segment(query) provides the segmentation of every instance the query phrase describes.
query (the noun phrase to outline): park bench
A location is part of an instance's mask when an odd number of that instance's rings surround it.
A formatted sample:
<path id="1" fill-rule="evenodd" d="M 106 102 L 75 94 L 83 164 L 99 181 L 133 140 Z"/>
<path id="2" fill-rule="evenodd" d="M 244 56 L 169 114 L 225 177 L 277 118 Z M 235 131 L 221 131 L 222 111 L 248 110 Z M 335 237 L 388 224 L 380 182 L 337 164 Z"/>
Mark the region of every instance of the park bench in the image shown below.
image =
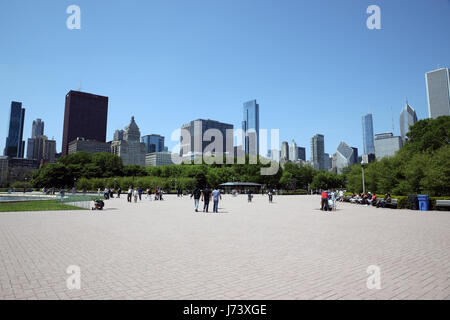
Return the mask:
<path id="1" fill-rule="evenodd" d="M 398 199 L 391 199 L 391 202 L 387 203 L 385 203 L 385 208 L 388 208 L 397 209 L 398 203 Z"/>
<path id="2" fill-rule="evenodd" d="M 450 208 L 450 200 L 436 200 L 436 208 L 445 207 Z"/>

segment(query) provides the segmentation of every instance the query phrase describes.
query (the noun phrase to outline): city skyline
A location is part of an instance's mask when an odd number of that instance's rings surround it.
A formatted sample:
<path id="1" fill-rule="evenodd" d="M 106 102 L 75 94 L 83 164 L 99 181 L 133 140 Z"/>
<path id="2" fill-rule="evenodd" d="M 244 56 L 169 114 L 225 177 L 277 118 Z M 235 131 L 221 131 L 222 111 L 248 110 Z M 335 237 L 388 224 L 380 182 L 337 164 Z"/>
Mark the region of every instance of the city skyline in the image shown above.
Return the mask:
<path id="1" fill-rule="evenodd" d="M 81 85 L 81 90 L 111 97 L 111 112 L 108 118 L 107 141 L 111 140 L 115 129 L 123 126 L 121 122 L 133 114 L 139 120 L 143 135 L 155 132 L 165 137 L 169 151 L 179 142 L 170 140 L 171 132 L 190 119 L 208 118 L 232 124 L 237 128 L 241 127 L 243 102 L 256 98 L 261 106 L 260 126 L 267 129 L 280 128 L 280 141 L 295 139 L 298 144 L 307 147 L 307 158 L 310 158 L 309 139 L 317 130 L 325 135 L 325 151 L 332 155 L 342 139 L 362 150 L 360 121 L 348 122 L 348 115 L 359 117 L 368 112 L 374 115 L 374 134 L 392 131 L 391 119 L 398 117 L 407 95 L 420 120 L 428 117 L 428 106 L 424 74 L 441 66 L 449 66 L 449 44 L 429 38 L 428 34 L 444 35 L 450 24 L 445 13 L 450 4 L 444 1 L 431 4 L 408 3 L 408 14 L 404 14 L 405 3 L 380 3 L 383 16 L 383 30 L 370 31 L 365 26 L 367 3 L 327 3 L 327 11 L 319 4 L 289 1 L 281 7 L 276 18 L 257 28 L 242 18 L 251 13 L 264 20 L 272 16 L 270 3 L 261 2 L 225 4 L 196 2 L 175 13 L 165 3 L 143 4 L 131 28 L 126 27 L 129 11 L 119 0 L 107 17 L 121 18 L 119 23 L 106 30 L 99 28 L 105 21 L 102 13 L 104 2 L 89 3 L 84 1 L 79 2 L 84 18 L 81 31 L 71 31 L 65 28 L 65 4 L 29 4 L 30 12 L 37 13 L 32 25 L 18 1 L 0 9 L 10 14 L 1 19 L 4 42 L 19 46 L 24 50 L 0 53 L 1 61 L 8 61 L 4 68 L 5 77 L 0 80 L 0 104 L 4 109 L 13 100 L 22 101 L 28 110 L 24 126 L 27 133 L 33 119 L 43 118 L 48 136 L 57 140 L 57 151 L 61 150 L 64 107 L 61 96 Z M 144 24 L 144 12 L 151 15 L 151 27 L 159 31 L 158 24 L 163 24 L 168 15 L 180 22 L 169 27 L 160 35 Z M 140 41 L 146 31 L 161 49 L 156 52 Z M 252 45 L 258 50 L 248 53 L 231 48 Z M 198 51 L 205 39 L 209 39 L 208 51 Z M 414 46 L 414 50 L 405 58 L 402 48 Z M 198 36 L 191 36 L 191 44 L 182 39 L 192 33 L 192 27 Z M 334 52 L 325 59 L 320 57 L 332 47 Z M 93 45 L 101 38 L 103 51 Z M 47 43 L 54 48 L 51 52 L 40 43 Z M 191 25 L 186 30 L 180 29 L 180 23 Z M 186 46 L 186 50 L 177 50 L 177 43 Z M 0 149 L 4 148 L 5 136 L 0 141 Z M 40 30 L 28 29 L 38 23 Z M 400 134 L 397 121 L 394 135 Z M 110 51 L 110 57 L 104 58 L 105 51 Z M 210 38 L 217 31 L 221 37 Z M 238 27 L 231 22 L 242 21 Z M 8 27 L 17 32 L 7 33 Z M 349 91 L 347 83 L 355 86 Z M 220 16 L 220 25 L 214 25 Z M 403 35 L 414 34 L 414 38 Z"/>

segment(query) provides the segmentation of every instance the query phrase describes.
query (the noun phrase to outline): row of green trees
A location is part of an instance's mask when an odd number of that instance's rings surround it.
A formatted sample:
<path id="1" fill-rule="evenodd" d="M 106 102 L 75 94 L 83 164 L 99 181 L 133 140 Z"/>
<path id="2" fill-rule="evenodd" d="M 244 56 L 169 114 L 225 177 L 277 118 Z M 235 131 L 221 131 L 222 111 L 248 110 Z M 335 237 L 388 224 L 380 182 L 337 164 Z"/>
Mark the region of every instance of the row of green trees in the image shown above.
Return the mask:
<path id="1" fill-rule="evenodd" d="M 299 166 L 289 162 L 274 175 L 265 177 L 259 173 L 264 164 L 249 164 L 246 158 L 246 164 L 222 164 L 185 164 L 177 166 L 153 167 L 148 168 L 137 166 L 123 165 L 121 158 L 111 154 L 103 153 L 93 154 L 80 152 L 59 159 L 56 164 L 49 164 L 35 172 L 31 181 L 33 187 L 71 187 L 75 185 L 80 189 L 94 190 L 98 188 L 119 186 L 123 189 L 130 186 L 172 188 L 191 188 L 195 185 L 202 187 L 206 185 L 215 186 L 227 182 L 253 182 L 262 184 L 268 187 L 290 190 L 327 189 L 344 187 L 353 192 L 362 192 L 361 165 L 355 165 L 346 169 L 342 175 L 321 171 L 316 171 L 310 166 Z M 410 128 L 409 139 L 401 150 L 393 157 L 380 160 L 365 166 L 366 190 L 376 193 L 389 193 L 399 195 L 406 195 L 410 193 L 426 193 L 433 196 L 450 196 L 450 117 L 441 117 L 435 120 L 429 119 L 420 121 Z"/>
<path id="2" fill-rule="evenodd" d="M 80 152 L 60 158 L 56 164 L 48 164 L 34 173 L 32 180 L 32 185 L 37 188 L 47 187 L 68 188 L 75 186 L 79 189 L 96 190 L 97 188 L 114 187 L 128 188 L 129 186 L 152 187 L 150 188 L 160 187 L 165 189 L 176 188 L 190 188 L 194 185 L 201 187 L 206 185 L 215 186 L 228 182 L 253 182 L 262 184 L 270 188 L 279 188 L 289 190 L 296 190 L 301 189 L 306 190 L 310 187 L 315 189 L 340 187 L 344 185 L 344 176 L 314 170 L 309 166 L 301 166 L 291 163 L 287 163 L 284 168 L 280 168 L 276 174 L 268 176 L 261 175 L 261 168 L 269 165 L 264 165 L 259 162 L 255 164 L 249 164 L 248 158 L 245 164 L 234 164 L 230 165 L 224 164 L 187 164 L 147 168 L 134 165 L 123 165 L 121 158 L 114 155 L 105 153 L 91 154 L 84 152 Z"/>
<path id="3" fill-rule="evenodd" d="M 408 136 L 408 140 L 402 149 L 393 157 L 380 160 L 365 166 L 365 172 L 366 190 L 375 193 L 389 193 L 397 195 L 420 194 L 427 194 L 431 196 L 450 196 L 450 116 L 422 120 L 411 127 Z M 346 184 L 349 191 L 356 192 L 362 192 L 361 165 L 356 165 L 345 171 Z"/>

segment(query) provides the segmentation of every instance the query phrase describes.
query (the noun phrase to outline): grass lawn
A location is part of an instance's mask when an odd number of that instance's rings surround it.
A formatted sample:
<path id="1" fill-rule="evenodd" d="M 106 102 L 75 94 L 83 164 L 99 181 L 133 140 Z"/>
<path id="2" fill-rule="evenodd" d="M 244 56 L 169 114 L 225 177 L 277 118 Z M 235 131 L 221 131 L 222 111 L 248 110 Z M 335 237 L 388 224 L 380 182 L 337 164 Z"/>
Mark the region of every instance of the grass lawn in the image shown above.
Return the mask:
<path id="1" fill-rule="evenodd" d="M 71 210 L 86 210 L 84 209 L 68 205 L 55 200 L 42 200 L 40 201 L 31 201 L 8 203 L 0 203 L 0 212 L 17 212 L 38 211 L 48 211 Z"/>

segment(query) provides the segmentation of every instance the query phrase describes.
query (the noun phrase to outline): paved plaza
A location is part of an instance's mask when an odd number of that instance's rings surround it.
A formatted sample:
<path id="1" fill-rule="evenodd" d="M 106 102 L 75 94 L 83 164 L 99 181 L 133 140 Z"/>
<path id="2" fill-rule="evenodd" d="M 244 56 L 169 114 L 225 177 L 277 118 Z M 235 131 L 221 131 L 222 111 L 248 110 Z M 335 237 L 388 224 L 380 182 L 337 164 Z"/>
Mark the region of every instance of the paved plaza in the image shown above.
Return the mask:
<path id="1" fill-rule="evenodd" d="M 269 205 L 267 196 L 256 195 L 252 204 L 248 203 L 246 196 L 233 197 L 226 195 L 220 203 L 220 214 L 194 213 L 192 200 L 187 197 L 166 196 L 164 201 L 146 201 L 129 204 L 125 198 L 106 201 L 106 211 L 80 211 L 0 214 L 0 299 L 445 299 L 450 300 L 450 212 L 418 212 L 403 210 L 379 209 L 343 203 L 339 204 L 337 212 L 325 213 L 318 210 L 320 199 L 316 196 L 275 196 L 273 204 Z M 81 274 L 81 290 L 68 290 L 66 283 L 68 266 L 80 266 Z M 367 288 L 368 266 L 380 267 L 381 290 Z"/>

